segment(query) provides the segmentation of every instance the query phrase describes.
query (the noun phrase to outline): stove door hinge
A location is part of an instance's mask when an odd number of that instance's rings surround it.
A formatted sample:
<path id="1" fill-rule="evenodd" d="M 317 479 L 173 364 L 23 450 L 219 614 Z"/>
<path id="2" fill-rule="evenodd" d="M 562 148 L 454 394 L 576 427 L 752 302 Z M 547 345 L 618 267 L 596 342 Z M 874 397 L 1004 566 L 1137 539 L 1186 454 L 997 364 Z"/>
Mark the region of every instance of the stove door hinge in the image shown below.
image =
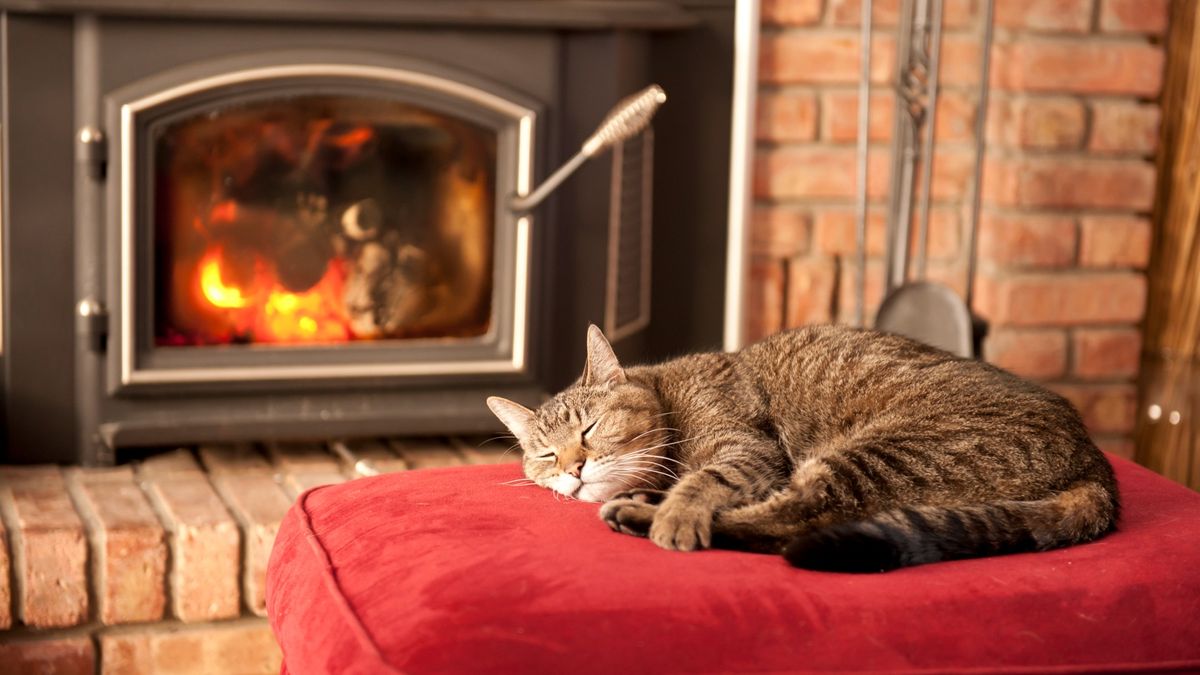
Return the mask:
<path id="1" fill-rule="evenodd" d="M 90 350 L 97 352 L 104 352 L 106 348 L 109 326 L 109 312 L 102 302 L 93 298 L 87 298 L 79 302 L 77 306 L 77 333 L 85 339 Z"/>
<path id="2" fill-rule="evenodd" d="M 85 126 L 79 130 L 76 157 L 77 161 L 86 167 L 87 173 L 90 178 L 97 181 L 104 181 L 107 159 L 107 139 L 103 131 L 93 126 Z"/>

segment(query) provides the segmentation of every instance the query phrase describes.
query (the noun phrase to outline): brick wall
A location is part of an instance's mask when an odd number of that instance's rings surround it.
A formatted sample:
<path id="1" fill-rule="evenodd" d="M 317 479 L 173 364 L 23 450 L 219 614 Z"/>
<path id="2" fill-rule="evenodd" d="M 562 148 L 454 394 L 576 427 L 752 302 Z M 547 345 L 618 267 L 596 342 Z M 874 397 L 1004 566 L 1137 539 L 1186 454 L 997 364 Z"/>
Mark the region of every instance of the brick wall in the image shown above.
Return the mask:
<path id="1" fill-rule="evenodd" d="M 137 675 L 199 673 L 279 673 L 281 655 L 265 618 L 265 570 L 277 528 L 294 499 L 307 488 L 354 478 L 356 469 L 323 444 L 286 444 L 266 448 L 213 446 L 158 455 L 138 464 L 106 469 L 61 468 L 50 466 L 0 468 L 0 675 L 39 673 L 59 675 Z M 348 444 L 355 460 L 365 460 L 378 472 L 503 460 L 506 446 L 449 438 L 405 442 L 364 441 Z"/>
<path id="2" fill-rule="evenodd" d="M 1103 448 L 1130 457 L 1140 336 L 1139 325 L 1144 311 L 1157 138 L 1167 0 L 998 0 L 997 7 L 976 293 L 976 311 L 989 320 L 991 330 L 984 357 L 1018 374 L 1044 382 L 1076 403 Z M 852 319 L 855 251 L 853 204 L 857 105 L 859 0 L 763 0 L 751 277 L 747 331 L 752 339 L 786 327 Z M 945 22 L 929 242 L 929 276 L 962 292 L 965 281 L 965 248 L 982 20 L 980 0 L 945 0 Z M 894 75 L 898 0 L 876 0 L 872 64 L 867 292 L 870 317 L 882 294 L 883 206 L 887 192 L 892 100 L 887 83 Z"/>

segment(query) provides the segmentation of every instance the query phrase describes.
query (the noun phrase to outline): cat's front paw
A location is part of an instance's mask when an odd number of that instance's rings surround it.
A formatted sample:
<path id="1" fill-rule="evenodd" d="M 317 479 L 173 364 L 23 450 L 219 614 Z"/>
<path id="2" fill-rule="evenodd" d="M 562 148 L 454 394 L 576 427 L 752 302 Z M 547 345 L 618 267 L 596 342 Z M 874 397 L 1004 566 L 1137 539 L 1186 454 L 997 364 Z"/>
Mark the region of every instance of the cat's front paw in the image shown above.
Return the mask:
<path id="1" fill-rule="evenodd" d="M 635 488 L 617 494 L 613 496 L 613 500 L 627 499 L 657 506 L 666 498 L 667 491 L 663 490 L 640 488 Z"/>
<path id="2" fill-rule="evenodd" d="M 649 529 L 649 538 L 659 546 L 668 550 L 691 551 L 707 548 L 711 545 L 713 517 L 712 511 L 693 504 L 672 505 L 668 503 L 660 507 Z"/>
<path id="3" fill-rule="evenodd" d="M 602 505 L 599 514 L 602 520 L 614 531 L 641 537 L 647 537 L 659 506 L 637 498 L 623 498 L 619 497 L 608 501 Z"/>

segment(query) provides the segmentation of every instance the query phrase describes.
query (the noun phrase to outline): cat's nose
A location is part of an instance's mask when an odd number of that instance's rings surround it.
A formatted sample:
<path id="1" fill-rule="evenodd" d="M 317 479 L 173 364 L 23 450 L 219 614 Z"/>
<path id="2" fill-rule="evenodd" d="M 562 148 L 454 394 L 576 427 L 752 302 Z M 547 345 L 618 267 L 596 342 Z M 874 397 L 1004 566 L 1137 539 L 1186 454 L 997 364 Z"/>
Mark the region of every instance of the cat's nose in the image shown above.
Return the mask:
<path id="1" fill-rule="evenodd" d="M 577 460 L 564 470 L 565 472 L 576 478 L 580 478 L 584 462 L 583 460 Z"/>

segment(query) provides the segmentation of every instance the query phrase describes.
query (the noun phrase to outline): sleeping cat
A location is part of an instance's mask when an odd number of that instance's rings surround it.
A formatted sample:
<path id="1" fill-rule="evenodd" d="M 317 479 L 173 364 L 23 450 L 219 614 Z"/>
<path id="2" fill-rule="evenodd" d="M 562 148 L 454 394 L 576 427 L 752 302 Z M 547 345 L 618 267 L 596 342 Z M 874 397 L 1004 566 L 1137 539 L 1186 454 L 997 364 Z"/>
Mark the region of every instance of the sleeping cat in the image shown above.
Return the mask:
<path id="1" fill-rule="evenodd" d="M 589 327 L 583 377 L 534 411 L 506 399 L 490 397 L 487 404 L 522 445 L 524 473 L 537 484 L 576 499 L 605 502 L 599 515 L 615 531 L 649 538 L 663 548 L 686 551 L 715 547 L 781 553 L 795 566 L 821 570 L 878 571 L 937 561 L 1060 547 L 1092 540 L 1113 529 L 1119 508 L 1112 468 L 1089 437 L 1076 411 L 1060 396 L 985 363 L 961 358 L 896 335 L 832 326 L 810 327 L 776 334 L 738 352 L 688 355 L 656 365 L 623 368 L 599 328 Z"/>

